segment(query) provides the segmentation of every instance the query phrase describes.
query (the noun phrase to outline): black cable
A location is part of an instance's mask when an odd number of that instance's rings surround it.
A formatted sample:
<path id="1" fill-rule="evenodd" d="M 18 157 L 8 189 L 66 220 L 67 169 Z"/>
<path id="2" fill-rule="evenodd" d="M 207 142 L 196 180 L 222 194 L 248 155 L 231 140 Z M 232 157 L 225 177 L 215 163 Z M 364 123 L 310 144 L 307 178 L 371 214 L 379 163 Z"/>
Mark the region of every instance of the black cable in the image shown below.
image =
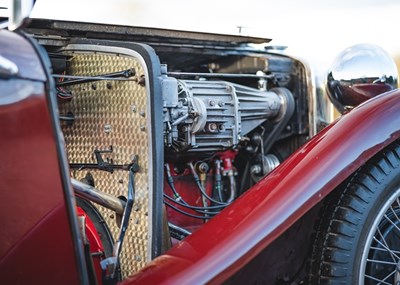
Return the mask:
<path id="1" fill-rule="evenodd" d="M 206 192 L 204 190 L 200 182 L 200 180 L 196 172 L 192 163 L 190 163 L 192 162 L 188 163 L 190 169 L 192 173 L 194 179 L 200 191 L 204 196 L 205 197 L 210 201 L 216 204 L 220 205 L 224 205 L 226 206 L 230 204 L 231 203 L 225 203 L 217 201 L 214 199 L 208 196 Z"/>
<path id="2" fill-rule="evenodd" d="M 210 214 L 215 215 L 221 213 L 219 212 L 211 212 L 208 210 L 212 210 L 216 208 L 202 207 L 200 207 L 188 205 L 183 204 L 175 200 L 171 197 L 167 195 L 164 192 L 164 197 L 176 204 L 186 208 L 194 210 L 199 213 L 206 214 Z M 216 207 L 220 207 L 222 206 L 218 206 Z M 212 207 L 214 206 L 209 206 Z"/>
<path id="3" fill-rule="evenodd" d="M 188 236 L 192 234 L 191 232 L 183 228 L 173 224 L 170 222 L 168 222 L 168 225 L 171 237 L 180 240 L 182 240 Z"/>
<path id="4" fill-rule="evenodd" d="M 218 212 L 211 212 L 208 210 L 213 210 L 223 208 L 226 206 L 224 205 L 219 206 L 201 207 L 193 206 L 188 203 L 180 196 L 175 187 L 174 184 L 173 178 L 170 172 L 169 164 L 165 164 L 166 173 L 167 178 L 167 182 L 173 192 L 173 193 L 176 198 L 177 199 L 174 199 L 164 193 L 163 192 L 164 197 L 173 202 L 181 206 L 186 208 L 191 209 L 201 214 L 208 215 L 208 214 L 213 215 L 219 214 L 219 210 Z M 182 215 L 183 214 L 190 214 L 185 212 L 181 210 Z M 178 208 L 175 209 L 178 210 Z"/>
<path id="5" fill-rule="evenodd" d="M 295 109 L 295 102 L 292 93 L 288 89 L 281 87 L 271 89 L 271 91 L 282 97 L 285 97 L 286 105 L 285 103 L 286 108 L 282 117 L 273 128 L 265 139 L 263 143 L 264 153 L 268 153 L 273 145 L 274 144 L 284 128 L 286 127 L 289 121 L 294 113 Z"/>
<path id="6" fill-rule="evenodd" d="M 187 202 L 183 200 L 184 199 L 180 196 L 175 187 L 174 184 L 173 178 L 171 174 L 169 164 L 167 163 L 163 166 L 165 166 L 165 168 L 167 176 L 167 182 L 173 192 L 175 197 L 181 199 L 184 204 L 187 204 Z"/>
<path id="7" fill-rule="evenodd" d="M 164 199 L 164 204 L 168 206 L 174 210 L 180 213 L 188 216 L 191 217 L 199 219 L 208 220 L 210 219 L 210 217 L 206 217 L 194 215 L 186 212 L 170 204 L 166 201 Z"/>
<path id="8" fill-rule="evenodd" d="M 215 178 L 214 189 L 217 193 L 218 195 L 218 199 L 221 201 L 219 202 L 224 202 L 222 197 L 222 193 L 221 191 L 222 186 L 221 165 L 221 161 L 217 159 L 215 161 Z"/>
<path id="9" fill-rule="evenodd" d="M 180 196 L 175 187 L 172 175 L 170 173 L 170 169 L 168 164 L 165 164 L 167 179 L 168 184 L 173 192 L 173 193 L 176 198 L 176 199 L 171 198 L 173 197 L 167 196 L 171 201 L 172 201 L 180 205 L 194 210 L 198 209 L 199 210 L 212 210 L 226 207 L 226 205 L 215 206 L 201 207 L 193 206 L 188 203 Z M 182 201 L 182 203 L 179 202 Z"/>

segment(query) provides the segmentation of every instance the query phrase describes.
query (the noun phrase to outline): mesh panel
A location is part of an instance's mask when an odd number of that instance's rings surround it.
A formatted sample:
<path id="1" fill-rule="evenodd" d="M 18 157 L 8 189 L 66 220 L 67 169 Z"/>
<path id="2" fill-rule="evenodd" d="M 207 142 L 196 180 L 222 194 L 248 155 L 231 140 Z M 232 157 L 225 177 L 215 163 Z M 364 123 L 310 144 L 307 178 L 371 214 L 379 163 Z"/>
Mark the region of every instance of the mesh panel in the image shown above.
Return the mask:
<path id="1" fill-rule="evenodd" d="M 74 85 L 68 88 L 74 93 L 72 101 L 60 104 L 60 113 L 65 114 L 69 112 L 73 113 L 75 120 L 71 127 L 66 124 L 62 125 L 66 143 L 69 163 L 97 163 L 94 154 L 95 149 L 102 150 L 109 149 L 111 145 L 114 152 L 102 154 L 103 159 L 112 159 L 114 164 L 130 164 L 133 155 L 139 155 L 140 172 L 136 174 L 135 189 L 135 199 L 129 227 L 124 242 L 121 255 L 121 268 L 123 277 L 131 274 L 145 265 L 149 245 L 148 241 L 150 231 L 148 209 L 149 211 L 148 166 L 149 140 L 146 125 L 147 98 L 146 89 L 133 81 L 114 81 L 110 80 Z M 143 68 L 135 58 L 108 54 L 95 54 L 74 54 L 70 64 L 69 75 L 100 75 L 134 68 L 139 76 L 144 74 Z M 89 171 L 94 178 L 96 188 L 115 196 L 126 196 L 128 184 L 128 172 L 123 170 L 116 170 L 112 173 L 93 169 L 71 170 L 71 176 L 81 180 Z M 116 241 L 119 231 L 115 218 L 115 213 L 98 206 Z"/>

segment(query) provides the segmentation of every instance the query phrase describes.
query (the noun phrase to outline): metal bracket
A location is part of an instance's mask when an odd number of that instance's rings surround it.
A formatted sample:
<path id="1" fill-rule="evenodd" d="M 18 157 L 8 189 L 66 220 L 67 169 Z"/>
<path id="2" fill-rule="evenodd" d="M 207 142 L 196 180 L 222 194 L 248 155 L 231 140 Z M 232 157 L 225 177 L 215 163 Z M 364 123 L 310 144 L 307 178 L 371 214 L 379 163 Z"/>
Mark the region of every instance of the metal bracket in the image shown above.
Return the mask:
<path id="1" fill-rule="evenodd" d="M 96 149 L 94 150 L 94 154 L 96 159 L 96 163 L 92 164 L 88 163 L 71 163 L 70 166 L 71 169 L 76 169 L 80 170 L 85 169 L 96 169 L 106 171 L 112 173 L 117 169 L 124 170 L 129 170 L 132 165 L 132 163 L 119 165 L 120 164 L 114 164 L 112 159 L 106 158 L 106 160 L 103 159 L 102 154 L 107 153 L 112 153 L 113 151 L 113 146 L 111 145 L 109 149 L 101 150 Z"/>
<path id="2" fill-rule="evenodd" d="M 114 278 L 115 273 L 118 267 L 119 257 L 126 232 L 128 228 L 131 213 L 135 195 L 135 175 L 140 169 L 138 162 L 138 156 L 134 156 L 133 161 L 129 169 L 129 174 L 128 193 L 124 211 L 122 216 L 122 220 L 120 229 L 119 236 L 113 247 L 113 252 L 112 256 L 105 259 L 101 262 L 102 269 L 106 272 L 106 277 L 110 278 Z"/>

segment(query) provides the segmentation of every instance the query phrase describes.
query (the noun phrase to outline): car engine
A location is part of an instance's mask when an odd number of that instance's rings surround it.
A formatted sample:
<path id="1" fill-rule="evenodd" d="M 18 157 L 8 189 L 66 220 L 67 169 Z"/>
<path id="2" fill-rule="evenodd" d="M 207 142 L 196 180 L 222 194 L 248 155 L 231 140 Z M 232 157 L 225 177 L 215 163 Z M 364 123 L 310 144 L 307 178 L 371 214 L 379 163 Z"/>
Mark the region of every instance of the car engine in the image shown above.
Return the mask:
<path id="1" fill-rule="evenodd" d="M 193 80 L 177 80 L 168 76 L 162 82 L 165 113 L 164 117 L 165 125 L 165 143 L 168 151 L 181 153 L 186 152 L 190 153 L 213 152 L 220 151 L 230 148 L 237 148 L 243 137 L 266 120 L 277 117 L 283 104 L 278 94 L 272 91 L 263 91 L 223 81 Z"/>
<path id="2" fill-rule="evenodd" d="M 134 183 L 134 198 L 129 228 L 126 234 L 125 247 L 121 254 L 121 272 L 124 277 L 140 269 L 148 261 L 169 247 L 170 239 L 174 245 L 198 229 L 232 203 L 249 188 L 272 171 L 293 152 L 326 124 L 327 117 L 323 100 L 318 99 L 311 72 L 303 63 L 286 55 L 280 50 L 250 45 L 251 42 L 262 43 L 268 40 L 227 36 L 189 39 L 193 34 L 174 35 L 176 37 L 149 36 L 145 33 L 130 37 L 125 29 L 109 31 L 102 26 L 80 24 L 78 29 L 74 24 L 61 22 L 49 23 L 35 20 L 28 29 L 49 56 L 58 100 L 59 115 L 72 178 L 85 184 L 126 201 L 126 189 Z M 120 216 L 109 209 L 99 208 L 115 239 L 119 236 Z M 140 165 L 133 181 L 128 171 L 133 164 Z"/>

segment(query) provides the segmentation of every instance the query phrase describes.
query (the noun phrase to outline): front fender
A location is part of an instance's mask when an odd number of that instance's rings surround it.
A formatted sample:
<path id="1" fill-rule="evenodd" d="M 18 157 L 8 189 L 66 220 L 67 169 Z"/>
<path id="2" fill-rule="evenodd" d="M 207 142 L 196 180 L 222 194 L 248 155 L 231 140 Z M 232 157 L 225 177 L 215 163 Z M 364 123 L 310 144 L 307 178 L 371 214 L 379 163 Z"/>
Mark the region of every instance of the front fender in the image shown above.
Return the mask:
<path id="1" fill-rule="evenodd" d="M 137 282 L 141 284 L 188 284 L 221 283 L 236 272 L 279 236 L 303 215 L 333 190 L 369 159 L 400 136 L 400 90 L 394 90 L 369 100 L 325 129 L 297 151 L 274 171 L 248 191 L 233 204 L 207 223 L 199 230 L 163 255 L 157 258 L 136 274 L 125 280 L 123 284 L 133 284 Z"/>

